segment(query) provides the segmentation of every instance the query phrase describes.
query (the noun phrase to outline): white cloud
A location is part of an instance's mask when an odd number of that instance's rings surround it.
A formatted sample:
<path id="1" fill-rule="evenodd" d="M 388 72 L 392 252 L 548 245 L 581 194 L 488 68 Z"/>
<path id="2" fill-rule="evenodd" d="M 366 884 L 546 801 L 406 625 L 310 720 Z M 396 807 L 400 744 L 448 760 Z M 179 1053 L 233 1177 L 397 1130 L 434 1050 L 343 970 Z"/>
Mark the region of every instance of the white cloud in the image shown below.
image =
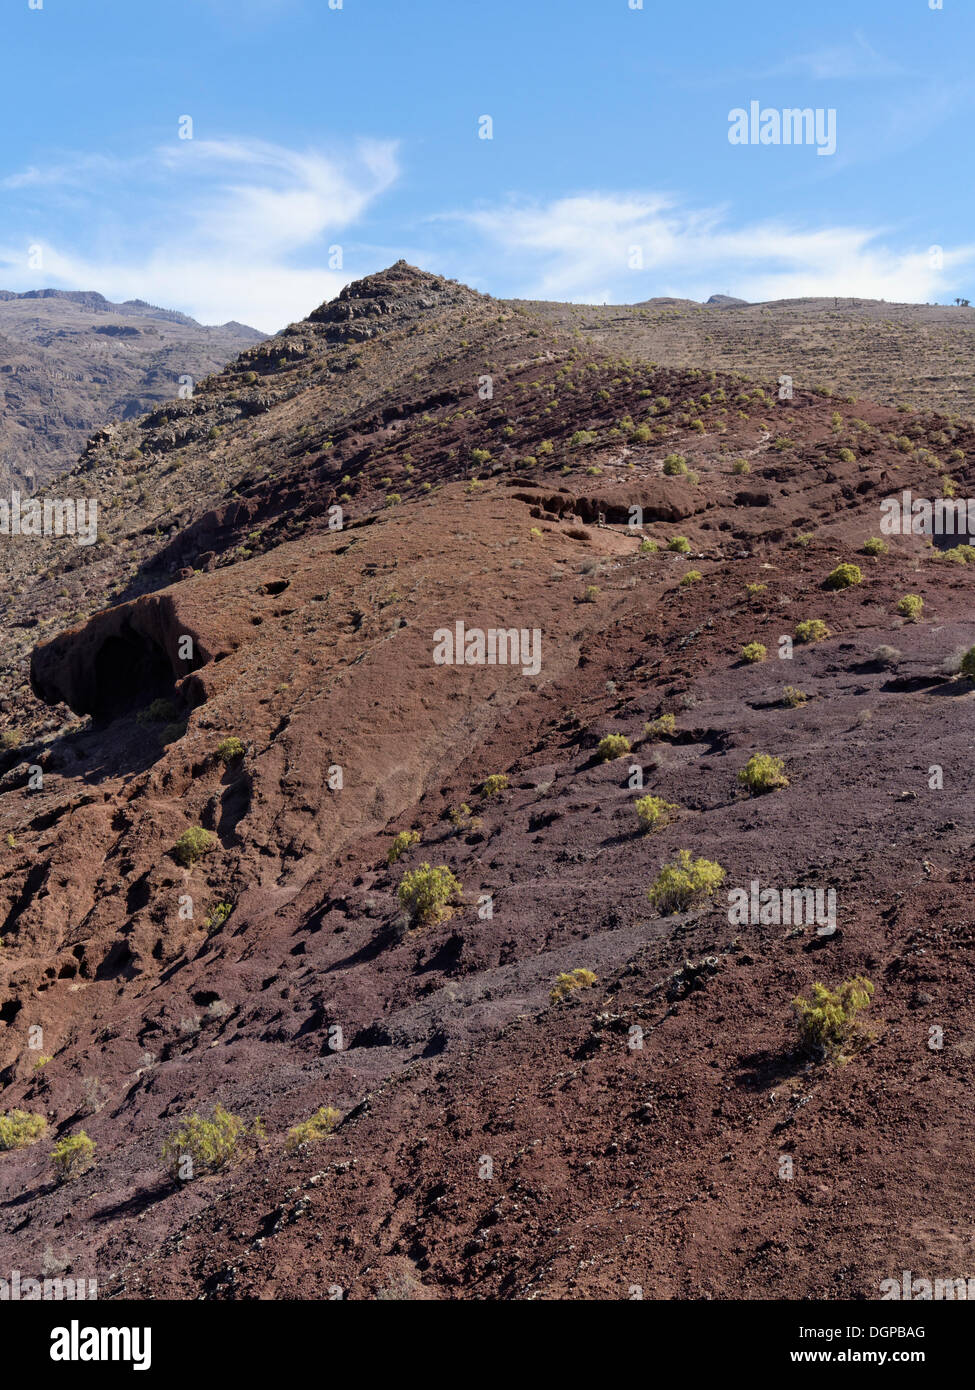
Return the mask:
<path id="1" fill-rule="evenodd" d="M 632 302 L 661 294 L 702 299 L 719 290 L 754 301 L 788 297 L 835 295 L 917 302 L 949 297 L 956 290 L 952 274 L 975 262 L 975 244 L 944 249 L 942 267 L 937 269 L 927 247 L 896 251 L 884 243 L 885 229 L 838 227 L 808 230 L 777 219 L 731 227 L 724 209 L 688 209 L 666 194 L 614 195 L 592 193 L 539 204 L 516 204 L 449 215 L 474 230 L 490 245 L 495 259 L 502 252 L 511 293 L 530 298 L 552 298 L 583 302 Z M 636 247 L 642 260 L 641 268 L 631 268 Z"/>
<path id="2" fill-rule="evenodd" d="M 95 289 L 114 299 L 139 298 L 187 312 L 205 323 L 235 318 L 271 332 L 302 316 L 339 290 L 350 276 L 329 266 L 331 248 L 398 179 L 397 149 L 393 141 L 360 140 L 342 155 L 313 150 L 299 151 L 257 140 L 177 140 L 156 151 L 133 189 L 131 163 L 93 157 L 45 169 L 31 168 L 2 181 L 9 190 L 30 192 L 32 226 L 23 243 L 42 247 L 42 269 L 27 272 L 25 249 L 0 254 L 14 278 L 57 287 Z M 66 230 L 37 236 L 37 197 L 48 189 L 52 226 L 62 226 L 65 195 L 75 208 L 69 226 L 85 225 L 84 247 Z M 85 205 L 85 223 L 78 224 L 77 204 Z M 84 194 L 80 191 L 79 167 L 85 170 Z"/>

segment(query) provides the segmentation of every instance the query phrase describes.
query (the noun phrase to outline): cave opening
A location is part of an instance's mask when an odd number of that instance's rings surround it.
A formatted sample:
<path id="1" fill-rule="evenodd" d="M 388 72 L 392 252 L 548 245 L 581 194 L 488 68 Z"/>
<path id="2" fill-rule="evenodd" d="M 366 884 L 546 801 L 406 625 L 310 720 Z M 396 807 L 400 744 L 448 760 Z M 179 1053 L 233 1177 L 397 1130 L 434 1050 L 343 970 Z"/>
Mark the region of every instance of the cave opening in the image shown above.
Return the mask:
<path id="1" fill-rule="evenodd" d="M 153 699 L 173 694 L 174 674 L 166 653 L 151 639 L 127 626 L 120 633 L 109 636 L 102 645 L 95 659 L 95 713 L 96 718 L 113 719 L 149 704 Z"/>

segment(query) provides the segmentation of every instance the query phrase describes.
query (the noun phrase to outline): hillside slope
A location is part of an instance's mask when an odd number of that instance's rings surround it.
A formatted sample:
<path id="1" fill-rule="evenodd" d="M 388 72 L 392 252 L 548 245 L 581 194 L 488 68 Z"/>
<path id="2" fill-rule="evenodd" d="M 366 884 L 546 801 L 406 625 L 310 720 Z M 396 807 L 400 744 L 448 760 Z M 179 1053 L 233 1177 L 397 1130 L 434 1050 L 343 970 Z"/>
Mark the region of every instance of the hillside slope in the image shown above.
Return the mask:
<path id="1" fill-rule="evenodd" d="M 39 487 L 72 466 L 86 439 L 96 427 L 111 419 L 133 419 L 180 393 L 181 380 L 202 378 L 266 335 L 235 322 L 207 328 L 185 315 L 137 301 L 115 304 L 96 293 L 43 290 L 18 294 L 0 290 L 0 489 Z"/>
<path id="2" fill-rule="evenodd" d="M 531 314 L 400 263 L 363 281 L 201 384 L 192 400 L 97 434 L 58 492 L 103 499 L 99 544 L 6 540 L 0 778 L 0 1107 L 44 1115 L 45 1140 L 0 1155 L 0 1262 L 24 1271 L 60 1267 L 118 1297 L 578 1298 L 876 1297 L 880 1280 L 901 1271 L 964 1276 L 973 1233 L 964 1139 L 971 1122 L 975 686 L 956 671 L 975 638 L 971 566 L 910 534 L 866 555 L 885 496 L 975 490 L 975 430 L 938 416 L 804 393 L 779 403 L 768 383 L 599 355 Z M 858 1051 L 842 1066 L 798 1053 L 790 1000 L 818 979 L 832 986 L 861 973 L 876 986 Z M 183 1117 L 217 1102 L 248 1123 L 229 1166 L 174 1183 L 160 1151 Z M 837 926 L 729 920 L 728 889 L 833 889 Z M 719 891 L 670 916 L 647 900 L 660 869 L 684 848 L 726 871 Z M 443 635 L 524 628 L 532 644 L 517 663 L 442 665 Z M 423 864 L 449 867 L 460 885 L 441 921 L 411 918 L 398 889 Z M 49 1141 L 84 1130 L 97 1144 L 95 1165 L 70 1183 L 53 1182 Z M 751 797 L 738 775 L 756 752 L 783 758 L 788 786 Z M 342 1115 L 332 1136 L 295 1149 L 286 1134 L 324 1105 Z M 648 792 L 674 806 L 670 823 L 644 834 L 634 802 Z M 581 968 L 597 979 L 553 1003 L 556 977 Z M 825 580 L 839 563 L 859 564 L 863 582 L 834 592 Z M 826 623 L 823 641 L 782 644 L 807 619 Z M 194 826 L 211 837 L 191 864 L 176 849 Z M 630 751 L 605 761 L 599 742 L 625 734 Z M 920 622 L 897 613 L 906 593 L 924 598 Z"/>

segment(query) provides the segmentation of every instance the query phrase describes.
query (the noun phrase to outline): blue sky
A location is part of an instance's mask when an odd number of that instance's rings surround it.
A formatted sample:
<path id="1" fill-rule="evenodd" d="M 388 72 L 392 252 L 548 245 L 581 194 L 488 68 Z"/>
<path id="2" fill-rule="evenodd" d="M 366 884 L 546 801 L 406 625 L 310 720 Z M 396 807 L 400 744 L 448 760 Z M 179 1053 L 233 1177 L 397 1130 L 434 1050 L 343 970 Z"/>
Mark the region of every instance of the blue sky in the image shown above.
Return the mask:
<path id="1" fill-rule="evenodd" d="M 966 0 L 825 0 L 792 10 L 777 0 L 609 0 L 341 0 L 204 0 L 44 0 L 0 1 L 4 80 L 0 93 L 0 287 L 20 290 L 52 285 L 177 307 L 208 323 L 235 318 L 270 331 L 304 315 L 347 282 L 403 257 L 497 295 L 628 303 L 663 293 L 700 299 L 719 291 L 754 300 L 830 293 L 927 302 L 975 296 L 975 236 L 972 203 L 975 5 Z M 820 155 L 815 144 L 729 143 L 729 113 L 756 100 L 763 109 L 835 110 L 836 153 Z M 493 139 L 478 138 L 483 116 L 491 117 Z M 179 139 L 181 117 L 189 116 L 193 139 Z"/>

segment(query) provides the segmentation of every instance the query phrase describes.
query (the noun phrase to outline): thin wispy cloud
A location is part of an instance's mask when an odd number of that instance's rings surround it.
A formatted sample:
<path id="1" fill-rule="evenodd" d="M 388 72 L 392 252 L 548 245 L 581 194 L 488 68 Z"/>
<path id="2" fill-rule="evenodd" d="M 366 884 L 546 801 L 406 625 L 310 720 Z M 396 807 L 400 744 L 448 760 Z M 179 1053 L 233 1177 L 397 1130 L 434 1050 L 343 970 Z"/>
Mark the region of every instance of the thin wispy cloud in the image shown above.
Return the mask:
<path id="1" fill-rule="evenodd" d="M 551 298 L 582 302 L 631 302 L 661 294 L 703 299 L 719 288 L 753 301 L 791 297 L 835 295 L 926 303 L 952 294 L 955 274 L 975 264 L 975 244 L 944 248 L 940 262 L 927 247 L 894 250 L 884 229 L 836 226 L 809 230 L 782 220 L 765 220 L 734 226 L 727 209 L 693 209 L 664 194 L 612 195 L 593 193 L 544 203 L 514 204 L 451 214 L 450 218 L 476 231 L 485 244 L 484 258 L 504 265 L 511 284 L 506 292 L 529 298 Z"/>
<path id="2" fill-rule="evenodd" d="M 849 41 L 826 46 L 790 57 L 766 70 L 763 76 L 800 76 L 818 80 L 857 80 L 891 78 L 905 75 L 905 69 L 898 63 L 886 57 L 875 48 L 862 33 L 858 32 Z"/>
<path id="3" fill-rule="evenodd" d="M 355 140 L 344 153 L 291 149 L 262 140 L 181 140 L 156 150 L 143 173 L 147 182 L 136 205 L 125 195 L 126 162 L 95 156 L 13 173 L 3 183 L 10 193 L 30 195 L 21 247 L 9 241 L 0 256 L 9 281 L 98 290 L 112 298 L 138 297 L 180 308 L 207 323 L 236 318 L 272 331 L 305 314 L 349 279 L 336 265 L 336 243 L 400 177 L 395 141 Z M 45 194 L 54 206 L 67 193 L 77 200 L 80 186 L 87 190 L 83 236 L 69 241 L 64 231 L 45 235 L 42 223 Z"/>

